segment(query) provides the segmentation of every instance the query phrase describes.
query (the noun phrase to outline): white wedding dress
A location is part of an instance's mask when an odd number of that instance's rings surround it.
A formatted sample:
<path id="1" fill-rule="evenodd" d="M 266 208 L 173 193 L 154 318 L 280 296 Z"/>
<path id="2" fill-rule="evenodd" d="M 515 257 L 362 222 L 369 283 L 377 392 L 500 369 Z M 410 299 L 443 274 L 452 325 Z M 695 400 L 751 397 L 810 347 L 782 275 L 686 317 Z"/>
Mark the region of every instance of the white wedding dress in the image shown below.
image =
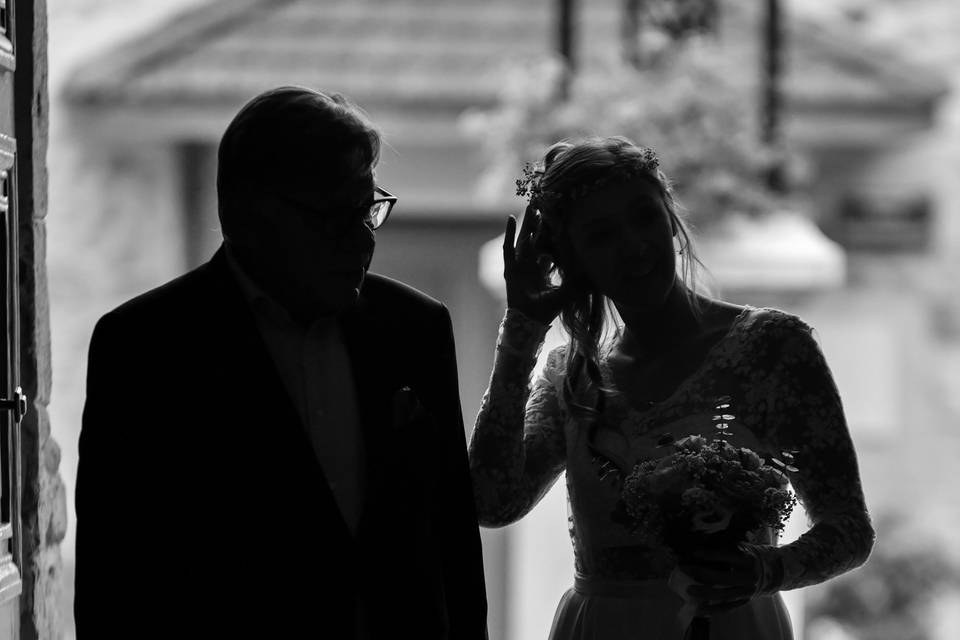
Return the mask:
<path id="1" fill-rule="evenodd" d="M 549 636 L 551 640 L 681 640 L 684 628 L 679 615 L 683 601 L 666 586 L 675 561 L 666 547 L 646 547 L 613 519 L 623 475 L 638 462 L 663 455 L 656 442 L 666 432 L 678 438 L 689 434 L 711 435 L 718 405 L 731 415 L 729 440 L 767 455 L 794 449 L 796 472 L 789 477 L 811 520 L 811 528 L 796 541 L 780 547 L 770 534 L 753 542 L 764 567 L 764 582 L 750 603 L 711 618 L 711 640 L 792 640 L 791 624 L 779 592 L 818 583 L 863 564 L 870 551 L 874 535 L 864 502 L 855 455 L 834 381 L 807 324 L 781 310 L 746 308 L 735 320 L 727 333 L 709 352 L 701 366 L 666 400 L 651 407 L 635 407 L 621 394 L 608 394 L 601 421 L 603 438 L 594 438 L 592 453 L 587 446 L 587 429 L 570 415 L 562 400 L 565 346 L 553 351 L 531 391 L 529 382 L 547 327 L 509 309 L 502 324 L 495 365 L 470 444 L 470 461 L 480 522 L 485 526 L 502 526 L 520 519 L 544 496 L 562 472 L 566 471 L 570 534 L 575 554 L 576 584 L 562 597 Z M 601 374 L 606 388 L 614 388 L 607 359 L 614 345 L 607 343 L 601 347 Z M 599 462 L 618 471 L 604 477 Z"/>

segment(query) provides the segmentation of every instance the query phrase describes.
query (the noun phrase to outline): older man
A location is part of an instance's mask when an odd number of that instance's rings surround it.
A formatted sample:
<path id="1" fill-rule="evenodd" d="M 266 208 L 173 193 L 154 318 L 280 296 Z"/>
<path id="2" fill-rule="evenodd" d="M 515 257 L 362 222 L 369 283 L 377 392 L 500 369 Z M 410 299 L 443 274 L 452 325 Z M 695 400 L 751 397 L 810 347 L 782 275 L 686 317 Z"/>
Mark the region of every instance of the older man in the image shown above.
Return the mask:
<path id="1" fill-rule="evenodd" d="M 297 87 L 281 87 L 255 97 L 233 119 L 220 143 L 217 186 L 224 243 L 208 263 L 109 312 L 98 323 L 91 342 L 76 498 L 78 534 L 75 614 L 79 640 L 120 637 L 221 638 L 486 638 L 486 606 L 479 537 L 468 470 L 450 317 L 444 305 L 401 283 L 368 272 L 377 234 L 397 199 L 374 182 L 381 137 L 360 110 L 341 97 Z"/>

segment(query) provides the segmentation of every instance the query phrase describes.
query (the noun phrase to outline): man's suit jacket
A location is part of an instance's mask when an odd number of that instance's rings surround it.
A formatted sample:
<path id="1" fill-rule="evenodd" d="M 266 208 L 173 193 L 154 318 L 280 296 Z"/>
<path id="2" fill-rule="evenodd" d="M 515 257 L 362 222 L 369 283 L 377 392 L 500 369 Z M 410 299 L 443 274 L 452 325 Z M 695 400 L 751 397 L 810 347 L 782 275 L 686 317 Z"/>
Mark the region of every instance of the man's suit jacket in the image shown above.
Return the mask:
<path id="1" fill-rule="evenodd" d="M 367 275 L 358 304 L 340 319 L 354 373 L 367 461 L 363 512 L 356 536 L 347 529 L 295 407 L 284 387 L 221 249 L 207 264 L 108 313 L 97 324 L 91 341 L 76 493 L 77 531 L 76 620 L 79 640 L 118 637 L 238 637 L 353 638 L 358 607 L 371 638 L 483 638 L 486 632 L 486 607 L 480 545 L 466 455 L 451 323 L 446 307 L 411 288 L 375 274 Z"/>

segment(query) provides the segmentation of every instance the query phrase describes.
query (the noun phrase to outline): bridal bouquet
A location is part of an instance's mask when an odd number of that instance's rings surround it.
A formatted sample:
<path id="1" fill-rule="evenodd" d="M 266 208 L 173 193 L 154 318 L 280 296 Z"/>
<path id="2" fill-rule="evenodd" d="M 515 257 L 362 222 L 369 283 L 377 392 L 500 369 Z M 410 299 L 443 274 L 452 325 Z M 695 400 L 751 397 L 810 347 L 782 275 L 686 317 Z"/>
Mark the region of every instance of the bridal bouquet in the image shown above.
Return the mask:
<path id="1" fill-rule="evenodd" d="M 797 500 L 787 489 L 785 471 L 795 471 L 790 452 L 781 453 L 786 462 L 775 457 L 767 461 L 751 449 L 734 447 L 725 438 L 722 429 L 713 440 L 695 434 L 675 441 L 669 434 L 660 440 L 659 446 L 672 448 L 672 452 L 661 458 L 639 463 L 624 479 L 619 503 L 614 517 L 637 535 L 648 537 L 648 544 L 666 546 L 679 557 L 700 548 L 735 549 L 740 543 L 753 541 L 756 533 L 768 528 L 781 533 Z M 709 637 L 709 620 L 695 617 L 687 637 Z"/>
<path id="2" fill-rule="evenodd" d="M 673 452 L 661 458 L 639 463 L 624 480 L 617 517 L 633 531 L 657 538 L 650 541 L 665 545 L 679 554 L 703 546 L 733 546 L 751 540 L 754 533 L 768 527 L 781 533 L 797 500 L 786 488 L 785 470 L 795 469 L 777 458 L 768 462 L 750 449 L 733 447 L 721 436 L 711 440 L 699 435 L 692 435 L 676 441 L 667 436 L 660 446 L 672 446 Z M 783 457 L 792 461 L 789 451 Z"/>

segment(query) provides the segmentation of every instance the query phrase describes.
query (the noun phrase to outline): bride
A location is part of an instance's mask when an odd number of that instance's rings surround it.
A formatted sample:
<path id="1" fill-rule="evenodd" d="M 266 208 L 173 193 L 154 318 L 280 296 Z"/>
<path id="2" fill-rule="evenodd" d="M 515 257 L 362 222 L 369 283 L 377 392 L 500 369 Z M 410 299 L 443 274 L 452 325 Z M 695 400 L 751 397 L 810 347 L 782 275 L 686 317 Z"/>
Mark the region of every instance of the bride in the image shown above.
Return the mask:
<path id="1" fill-rule="evenodd" d="M 679 639 L 685 630 L 679 614 L 687 604 L 710 618 L 712 640 L 780 640 L 794 637 L 779 591 L 817 584 L 863 564 L 872 549 L 874 534 L 864 502 L 856 458 L 835 384 L 810 327 L 799 318 L 775 309 L 744 307 L 700 295 L 694 286 L 695 255 L 668 182 L 653 151 L 618 137 L 556 143 L 546 154 L 541 165 L 518 180 L 518 192 L 531 198 L 518 233 L 514 217 L 508 219 L 503 249 L 507 302 L 488 391 L 484 396 L 468 452 L 480 524 L 499 528 L 528 514 L 565 470 L 577 578 L 558 605 L 549 638 L 555 640 Z M 668 433 L 676 439 L 709 430 L 718 409 L 729 418 L 728 440 L 768 456 L 787 450 L 795 452 L 788 479 L 808 513 L 812 526 L 796 541 L 779 547 L 772 531 L 762 531 L 732 552 L 703 550 L 679 559 L 665 547 L 640 544 L 640 537 L 613 521 L 622 481 L 636 463 L 664 455 L 657 445 Z M 529 380 L 547 329 L 558 316 L 570 340 L 550 353 L 543 371 L 531 387 Z M 603 331 L 618 317 L 612 337 Z M 560 286 L 551 285 L 551 272 L 558 273 Z M 669 579 L 680 571 L 687 582 Z"/>

